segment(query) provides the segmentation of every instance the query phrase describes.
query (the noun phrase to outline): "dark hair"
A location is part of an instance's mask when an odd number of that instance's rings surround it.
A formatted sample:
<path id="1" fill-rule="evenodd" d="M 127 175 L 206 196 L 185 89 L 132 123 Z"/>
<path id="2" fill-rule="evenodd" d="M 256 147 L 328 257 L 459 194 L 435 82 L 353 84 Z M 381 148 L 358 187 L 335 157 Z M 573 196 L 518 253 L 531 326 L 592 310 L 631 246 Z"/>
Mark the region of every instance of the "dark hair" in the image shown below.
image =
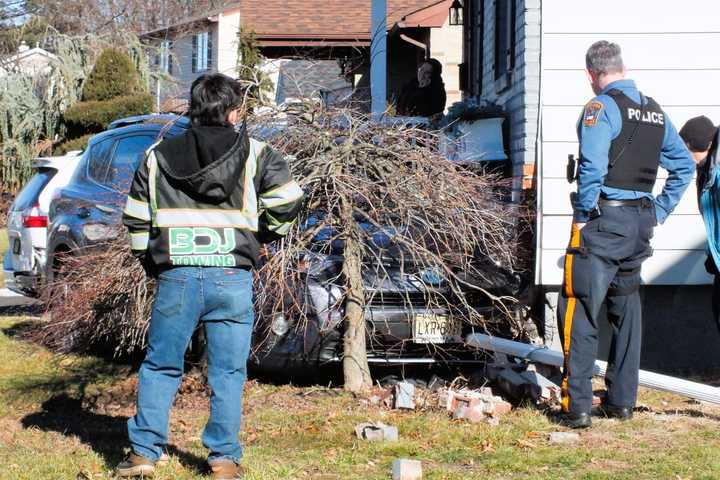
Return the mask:
<path id="1" fill-rule="evenodd" d="M 618 44 L 603 40 L 594 43 L 590 46 L 586 54 L 586 66 L 587 70 L 598 75 L 604 75 L 612 73 L 621 73 L 624 69 L 624 64 L 622 58 L 621 49 Z"/>
<path id="2" fill-rule="evenodd" d="M 434 58 L 428 58 L 422 63 L 427 63 L 431 65 L 432 69 L 433 69 L 431 79 L 431 84 L 443 84 L 442 75 L 441 77 L 443 68 L 441 62 Z"/>
<path id="3" fill-rule="evenodd" d="M 190 99 L 189 116 L 193 125 L 208 126 L 228 126 L 227 117 L 230 111 L 240 105 L 243 97 L 243 90 L 239 82 L 226 75 L 218 73 L 202 75 L 193 81 L 190 91 Z"/>
<path id="4" fill-rule="evenodd" d="M 687 145 L 689 150 L 695 152 L 703 152 L 708 150 L 717 132 L 717 128 L 709 118 L 705 116 L 699 116 L 689 119 L 684 125 L 679 132 L 680 136 Z"/>

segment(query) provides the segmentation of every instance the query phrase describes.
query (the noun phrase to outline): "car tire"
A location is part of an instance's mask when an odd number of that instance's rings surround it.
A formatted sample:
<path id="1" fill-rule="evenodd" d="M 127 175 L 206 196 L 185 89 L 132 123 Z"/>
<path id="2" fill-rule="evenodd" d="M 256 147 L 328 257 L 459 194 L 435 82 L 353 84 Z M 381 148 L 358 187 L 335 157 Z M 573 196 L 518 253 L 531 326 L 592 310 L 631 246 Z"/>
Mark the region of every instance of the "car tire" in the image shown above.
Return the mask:
<path id="1" fill-rule="evenodd" d="M 68 258 L 73 257 L 69 249 L 61 248 L 53 251 L 49 256 L 47 262 L 45 285 L 45 295 L 48 301 L 52 303 L 56 303 L 64 299 L 68 296 L 69 288 L 63 280 L 67 273 L 65 267 Z"/>

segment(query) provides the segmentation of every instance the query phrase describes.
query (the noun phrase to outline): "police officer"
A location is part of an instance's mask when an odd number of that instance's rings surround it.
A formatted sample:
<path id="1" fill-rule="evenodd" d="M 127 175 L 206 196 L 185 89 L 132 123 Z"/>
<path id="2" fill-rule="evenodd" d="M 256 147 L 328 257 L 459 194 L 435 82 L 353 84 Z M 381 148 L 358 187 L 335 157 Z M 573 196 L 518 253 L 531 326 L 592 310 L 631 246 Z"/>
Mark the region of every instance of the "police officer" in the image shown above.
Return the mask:
<path id="1" fill-rule="evenodd" d="M 619 45 L 600 40 L 589 48 L 586 55 L 587 75 L 596 96 L 586 105 L 577 127 L 580 146 L 577 193 L 573 198 L 574 215 L 570 243 L 565 257 L 564 280 L 558 306 L 559 325 L 563 343 L 564 359 L 562 390 L 562 411 L 556 421 L 572 428 L 585 428 L 591 425 L 592 388 L 591 380 L 598 342 L 598 319 L 601 306 L 605 300 L 612 333 L 610 353 L 606 377 L 607 395 L 602 409 L 607 416 L 623 419 L 630 419 L 636 402 L 641 344 L 641 306 L 639 292 L 641 263 L 652 255 L 650 244 L 654 226 L 664 221 L 677 204 L 692 178 L 694 162 L 672 123 L 657 103 L 640 92 L 633 81 L 627 78 Z M 661 194 L 654 198 L 652 192 L 659 165 L 669 173 Z"/>

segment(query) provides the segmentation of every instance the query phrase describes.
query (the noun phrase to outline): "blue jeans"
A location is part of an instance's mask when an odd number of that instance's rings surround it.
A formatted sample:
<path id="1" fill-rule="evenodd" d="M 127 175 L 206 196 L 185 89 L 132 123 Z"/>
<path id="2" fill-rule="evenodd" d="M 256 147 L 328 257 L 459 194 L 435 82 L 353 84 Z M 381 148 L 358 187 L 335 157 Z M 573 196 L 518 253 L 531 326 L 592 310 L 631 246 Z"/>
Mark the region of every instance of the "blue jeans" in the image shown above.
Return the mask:
<path id="1" fill-rule="evenodd" d="M 139 379 L 136 415 L 128 421 L 129 440 L 135 453 L 152 460 L 158 460 L 168 440 L 169 413 L 183 374 L 184 355 L 194 331 L 200 322 L 204 323 L 207 342 L 208 364 L 208 382 L 211 389 L 210 415 L 202 437 L 203 443 L 210 451 L 209 460 L 228 459 L 239 462 L 243 452 L 238 437 L 241 422 L 243 389 L 247 374 L 246 365 L 250 347 L 254 318 L 252 296 L 252 275 L 249 271 L 231 268 L 183 267 L 169 270 L 160 275 L 149 328 L 147 353 L 139 373 Z"/>

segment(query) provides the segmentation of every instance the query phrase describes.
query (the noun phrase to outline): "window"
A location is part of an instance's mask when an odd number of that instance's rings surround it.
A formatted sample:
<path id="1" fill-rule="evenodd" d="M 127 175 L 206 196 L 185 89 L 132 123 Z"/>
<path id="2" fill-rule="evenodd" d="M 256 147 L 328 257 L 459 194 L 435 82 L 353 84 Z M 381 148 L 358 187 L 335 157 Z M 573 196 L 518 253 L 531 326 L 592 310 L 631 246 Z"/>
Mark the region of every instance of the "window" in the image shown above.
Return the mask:
<path id="1" fill-rule="evenodd" d="M 30 208 L 38 202 L 38 199 L 42 191 L 57 172 L 57 170 L 48 168 L 41 168 L 22 189 L 11 206 L 11 211 L 22 211 Z"/>
<path id="2" fill-rule="evenodd" d="M 494 67 L 496 80 L 506 77 L 514 69 L 515 55 L 515 17 L 516 13 L 515 0 L 495 0 L 495 60 Z"/>
<path id="3" fill-rule="evenodd" d="M 158 56 L 158 60 L 156 63 L 160 71 L 172 75 L 172 68 L 173 68 L 171 51 L 172 49 L 172 41 L 166 40 L 161 42 Z"/>
<path id="4" fill-rule="evenodd" d="M 193 51 L 192 60 L 193 72 L 203 72 L 212 69 L 212 37 L 211 32 L 206 31 L 193 35 Z"/>
<path id="5" fill-rule="evenodd" d="M 464 28 L 465 36 L 465 46 L 463 55 L 463 64 L 460 65 L 460 70 L 461 82 L 466 88 L 461 88 L 466 96 L 480 96 L 483 92 L 483 61 L 485 27 L 484 23 L 485 17 L 485 2 L 481 0 L 478 1 L 468 1 L 464 3 L 466 11 L 465 13 L 468 24 L 468 28 Z"/>
<path id="6" fill-rule="evenodd" d="M 87 175 L 93 180 L 98 183 L 104 183 L 111 154 L 114 143 L 113 139 L 106 139 L 92 146 L 89 152 L 87 171 Z"/>
<path id="7" fill-rule="evenodd" d="M 108 172 L 105 184 L 114 190 L 124 193 L 128 192 L 132 182 L 135 173 L 140 163 L 144 158 L 145 152 L 155 140 L 155 137 L 144 135 L 137 135 L 121 138 L 117 143 L 112 157 L 112 161 Z"/>

